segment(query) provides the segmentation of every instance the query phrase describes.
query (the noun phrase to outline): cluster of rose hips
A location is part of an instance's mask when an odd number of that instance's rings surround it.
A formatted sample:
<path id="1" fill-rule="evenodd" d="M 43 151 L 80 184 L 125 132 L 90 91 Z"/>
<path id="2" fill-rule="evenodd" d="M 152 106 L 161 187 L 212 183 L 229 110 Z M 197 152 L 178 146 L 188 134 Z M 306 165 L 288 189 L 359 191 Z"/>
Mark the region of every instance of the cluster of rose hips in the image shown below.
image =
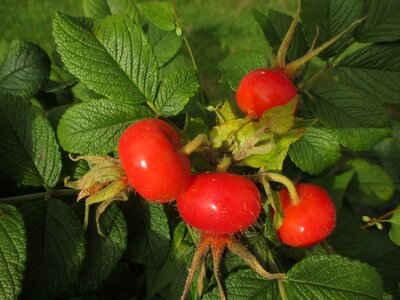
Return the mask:
<path id="1" fill-rule="evenodd" d="M 197 246 L 182 297 L 184 299 L 195 273 L 196 268 L 204 262 L 207 252 L 211 250 L 214 266 L 215 277 L 220 291 L 221 298 L 226 299 L 219 277 L 219 265 L 225 247 L 240 257 L 257 273 L 269 279 L 283 279 L 285 274 L 272 274 L 267 272 L 250 252 L 236 240 L 234 234 L 246 229 L 257 221 L 262 209 L 262 199 L 256 184 L 247 177 L 223 172 L 218 169 L 215 173 L 200 173 L 192 175 L 189 155 L 193 147 L 181 146 L 181 137 L 172 126 L 160 119 L 144 119 L 130 126 L 122 135 L 118 147 L 120 160 L 131 186 L 146 200 L 163 203 L 176 200 L 179 213 L 183 220 L 200 231 L 200 240 Z M 316 36 L 310 50 L 303 56 L 289 63 L 285 61 L 288 48 L 300 16 L 300 0 L 297 13 L 278 51 L 273 69 L 260 69 L 250 72 L 241 80 L 236 93 L 236 102 L 240 110 L 246 115 L 252 118 L 260 118 L 268 109 L 286 104 L 299 94 L 292 80 L 298 71 L 312 58 L 331 45 L 347 31 L 363 20 L 357 20 L 341 33 L 315 49 Z M 335 226 L 336 214 L 335 208 L 327 192 L 319 186 L 303 183 L 294 185 L 291 183 L 278 192 L 284 217 L 277 233 L 282 243 L 294 247 L 308 247 L 319 243 L 329 235 Z"/>

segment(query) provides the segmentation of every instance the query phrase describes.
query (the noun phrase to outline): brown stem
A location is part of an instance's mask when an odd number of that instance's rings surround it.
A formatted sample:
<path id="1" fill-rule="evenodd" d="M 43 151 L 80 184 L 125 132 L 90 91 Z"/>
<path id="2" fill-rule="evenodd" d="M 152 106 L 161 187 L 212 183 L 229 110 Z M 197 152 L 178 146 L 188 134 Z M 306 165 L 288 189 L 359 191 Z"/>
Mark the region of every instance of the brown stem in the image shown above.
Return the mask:
<path id="1" fill-rule="evenodd" d="M 335 252 L 332 246 L 325 240 L 324 240 L 320 243 L 321 245 L 327 253 L 327 254 L 331 255 L 335 254 Z"/>
<path id="2" fill-rule="evenodd" d="M 227 244 L 228 249 L 233 253 L 238 256 L 251 268 L 258 274 L 268 279 L 283 279 L 286 275 L 281 273 L 276 273 L 272 274 L 266 271 L 261 265 L 253 254 L 241 244 L 236 240 L 232 238 Z"/>
<path id="3" fill-rule="evenodd" d="M 54 190 L 45 192 L 30 194 L 23 195 L 10 197 L 0 198 L 0 202 L 9 203 L 15 203 L 24 202 L 32 200 L 50 197 L 73 196 L 77 195 L 79 191 L 71 189 L 61 189 L 59 190 Z"/>
<path id="4" fill-rule="evenodd" d="M 400 207 L 398 207 L 394 209 L 377 218 L 374 218 L 370 221 L 361 227 L 361 229 L 365 229 L 374 225 L 379 222 L 383 221 L 386 218 L 394 214 L 395 212 L 400 211 Z"/>
<path id="5" fill-rule="evenodd" d="M 271 252 L 272 251 L 268 251 L 268 261 L 270 265 L 272 270 L 277 273 L 279 272 L 279 269 L 275 261 Z M 282 280 L 278 280 L 278 286 L 279 290 L 282 300 L 288 300 L 288 299 L 284 285 Z"/>

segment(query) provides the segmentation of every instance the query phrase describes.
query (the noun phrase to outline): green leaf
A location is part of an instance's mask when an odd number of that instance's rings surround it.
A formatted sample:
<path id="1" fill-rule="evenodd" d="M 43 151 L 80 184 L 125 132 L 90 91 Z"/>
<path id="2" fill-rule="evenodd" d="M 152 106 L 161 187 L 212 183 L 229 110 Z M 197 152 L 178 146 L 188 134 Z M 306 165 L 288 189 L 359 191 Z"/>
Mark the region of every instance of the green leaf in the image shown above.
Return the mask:
<path id="1" fill-rule="evenodd" d="M 46 53 L 39 47 L 31 43 L 14 40 L 11 44 L 8 54 L 0 70 L 0 93 L 4 93 L 23 98 L 28 99 L 37 93 L 49 77 L 50 71 L 50 61 Z"/>
<path id="2" fill-rule="evenodd" d="M 274 10 L 267 10 L 266 15 L 257 10 L 253 10 L 253 15 L 259 27 L 273 50 L 273 53 L 276 54 L 288 30 L 293 19 L 293 17 Z M 292 42 L 290 44 L 286 57 L 286 63 L 290 62 L 302 56 L 307 52 L 308 48 L 306 40 L 304 36 L 301 23 L 299 23 L 294 33 Z"/>
<path id="3" fill-rule="evenodd" d="M 150 26 L 148 33 L 150 41 L 154 48 L 154 53 L 156 57 L 158 63 L 158 67 L 161 67 L 170 61 L 179 51 L 181 47 L 182 43 L 182 37 L 177 35 L 174 31 L 167 31 L 161 30 L 154 26 Z"/>
<path id="4" fill-rule="evenodd" d="M 97 289 L 101 282 L 109 276 L 111 272 L 116 266 L 118 262 L 121 258 L 127 246 L 127 225 L 123 215 L 116 204 L 108 206 L 100 218 L 100 226 L 106 237 L 99 236 L 95 223 L 95 218 L 92 218 L 92 222 L 88 232 L 88 239 L 85 258 L 78 282 L 80 288 L 80 292 L 83 293 Z"/>
<path id="5" fill-rule="evenodd" d="M 138 3 L 137 6 L 139 9 L 150 21 L 152 23 L 161 29 L 165 30 L 170 31 L 175 29 L 175 25 L 173 15 L 173 8 L 169 2 L 162 2 L 152 1 L 150 2 Z"/>
<path id="6" fill-rule="evenodd" d="M 93 100 L 102 99 L 105 97 L 103 96 L 98 94 L 92 90 L 90 89 L 85 85 L 81 83 L 78 83 L 72 87 L 71 91 L 75 98 L 76 98 L 81 101 L 88 101 Z"/>
<path id="7" fill-rule="evenodd" d="M 298 167 L 303 171 L 315 176 L 320 173 L 325 169 L 335 164 L 341 158 L 341 151 L 339 143 L 335 136 L 333 136 L 327 129 L 316 127 L 318 128 L 313 127 L 308 129 L 306 133 L 295 143 L 291 147 L 289 151 L 290 158 L 295 164 Z"/>
<path id="8" fill-rule="evenodd" d="M 136 199 L 134 206 L 130 208 L 132 215 L 130 219 L 131 223 L 128 223 L 128 229 L 131 235 L 129 242 L 131 243 L 129 246 L 129 254 L 134 262 L 143 264 L 147 267 L 154 269 L 159 270 L 166 260 L 167 259 L 170 246 L 170 238 L 167 215 L 164 211 L 163 206 L 158 203 L 149 202 Z"/>
<path id="9" fill-rule="evenodd" d="M 0 299 L 9 300 L 17 299 L 21 291 L 24 274 L 26 259 L 26 240 L 24 223 L 21 215 L 16 208 L 10 205 L 0 204 L 0 284 Z"/>
<path id="10" fill-rule="evenodd" d="M 101 19 L 114 14 L 121 13 L 125 13 L 129 15 L 133 19 L 138 19 L 138 11 L 136 7 L 134 2 L 129 0 L 83 0 L 82 4 L 85 16 L 96 19 Z"/>
<path id="11" fill-rule="evenodd" d="M 189 99 L 194 96 L 197 92 L 200 86 L 197 77 L 196 73 L 193 71 L 177 71 L 166 76 L 161 83 L 157 97 L 155 101 L 155 106 L 162 116 L 172 116 L 176 115 L 183 110 L 184 106 L 188 103 Z"/>
<path id="12" fill-rule="evenodd" d="M 358 41 L 366 43 L 375 42 L 390 42 L 400 40 L 400 2 L 393 0 L 382 0 L 378 1 L 370 0 L 364 0 L 364 8 L 367 18 L 362 25 L 361 30 L 357 33 L 356 38 Z"/>
<path id="13" fill-rule="evenodd" d="M 58 181 L 61 170 L 61 155 L 54 131 L 49 123 L 39 110 L 26 101 L 21 99 L 9 97 L 0 98 L 0 126 L 2 129 L 0 135 L 0 160 L 2 167 L 2 172 L 13 178 L 24 185 L 39 186 L 43 185 L 49 188 L 55 186 Z"/>
<path id="14" fill-rule="evenodd" d="M 392 180 L 388 174 L 379 166 L 362 159 L 354 159 L 346 163 L 347 167 L 352 169 L 355 171 L 355 175 L 347 190 L 346 195 L 352 202 L 362 204 L 368 206 L 376 206 L 384 204 L 390 200 L 394 192 L 394 185 Z"/>
<path id="15" fill-rule="evenodd" d="M 123 131 L 136 121 L 148 117 L 152 116 L 151 111 L 146 106 L 133 106 L 104 99 L 100 99 L 82 103 L 75 105 L 66 111 L 60 121 L 58 128 L 58 136 L 60 143 L 64 150 L 72 153 L 89 154 L 106 154 L 116 149 L 119 138 Z"/>
<path id="16" fill-rule="evenodd" d="M 391 43 L 389 44 L 374 44 L 360 49 L 343 58 L 337 65 L 335 69 L 341 81 L 349 85 L 360 88 L 373 98 L 384 103 L 391 103 L 400 104 L 400 86 L 398 83 L 400 80 L 400 57 L 398 54 L 400 50 L 400 43 Z"/>
<path id="17" fill-rule="evenodd" d="M 289 299 L 319 299 L 378 299 L 382 299 L 383 290 L 381 277 L 374 269 L 366 264 L 336 255 L 326 256 L 318 255 L 305 258 L 294 266 L 287 274 L 286 279 L 287 283 L 285 287 L 288 293 Z"/>
<path id="18" fill-rule="evenodd" d="M 390 137 L 385 139 L 379 143 L 374 147 L 374 150 L 378 155 L 380 157 L 381 163 L 386 172 L 388 173 L 396 184 L 400 184 L 400 140 Z"/>
<path id="19" fill-rule="evenodd" d="M 264 54 L 260 52 L 256 51 L 239 51 L 229 55 L 219 64 L 218 68 L 221 72 L 224 80 L 226 80 L 232 90 L 236 91 L 239 84 L 243 77 L 248 73 L 253 70 L 262 68 L 266 68 L 270 66 L 270 64 Z"/>
<path id="20" fill-rule="evenodd" d="M 238 131 L 248 123 L 248 120 L 241 118 L 229 120 L 219 125 L 214 126 L 210 131 L 210 141 L 213 148 L 219 148 L 224 145 L 228 145 L 232 142 L 235 135 Z"/>
<path id="21" fill-rule="evenodd" d="M 390 291 L 397 300 L 400 296 L 398 283 L 400 282 L 400 248 L 389 239 L 387 232 L 376 230 L 368 230 L 360 228 L 363 224 L 360 217 L 357 216 L 355 212 L 343 207 L 337 217 L 336 228 L 328 239 L 329 244 L 334 248 L 336 252 L 342 255 L 357 259 L 367 263 L 376 268 L 381 275 L 384 281 L 385 290 Z"/>
<path id="22" fill-rule="evenodd" d="M 397 245 L 400 246 L 400 210 L 397 210 L 392 216 L 390 219 L 391 227 L 389 231 L 389 236 L 392 241 Z"/>
<path id="23" fill-rule="evenodd" d="M 25 282 L 23 293 L 31 299 L 53 299 L 65 293 L 77 281 L 79 272 L 84 258 L 85 250 L 85 242 L 82 227 L 79 221 L 70 207 L 59 200 L 53 199 L 49 199 L 46 201 L 38 201 L 25 204 L 20 207 L 26 224 L 28 240 L 27 257 L 27 269 L 25 275 Z"/>
<path id="24" fill-rule="evenodd" d="M 54 22 L 54 36 L 63 61 L 68 70 L 77 77 L 92 90 L 113 100 L 134 103 L 141 103 L 155 99 L 158 80 L 157 69 L 157 62 L 148 38 L 137 24 L 126 15 L 114 15 L 101 20 L 94 24 L 92 20 L 83 18 L 72 17 L 58 13 Z"/>
<path id="25" fill-rule="evenodd" d="M 313 183 L 321 186 L 326 189 L 332 200 L 338 213 L 341 208 L 346 190 L 352 179 L 355 173 L 354 170 L 350 170 L 339 175 L 333 176 L 329 175 L 324 177 L 320 177 L 313 181 Z"/>
<path id="26" fill-rule="evenodd" d="M 231 273 L 224 281 L 226 295 L 228 299 L 243 300 L 253 299 L 258 300 L 273 300 L 278 299 L 279 291 L 275 280 L 267 280 L 258 275 L 252 270 L 243 270 L 233 273 Z M 215 288 L 206 294 L 203 298 L 205 300 L 216 300 L 220 299 L 220 298 L 217 286 Z"/>
<path id="27" fill-rule="evenodd" d="M 339 84 L 323 84 L 313 89 L 312 92 L 317 98 L 313 105 L 316 113 L 325 127 L 330 130 L 343 146 L 354 151 L 369 150 L 378 142 L 388 135 L 390 132 L 389 128 L 390 124 L 387 117 L 386 112 L 382 105 L 360 90 L 347 86 Z"/>
<path id="28" fill-rule="evenodd" d="M 301 14 L 302 23 L 308 41 L 310 45 L 315 38 L 317 26 L 319 28 L 319 32 L 316 47 L 326 41 L 336 36 L 342 32 L 351 24 L 358 19 L 362 17 L 363 6 L 363 2 L 359 0 L 310 0 L 306 1 L 302 1 Z M 349 30 L 338 40 L 319 55 L 322 59 L 327 59 L 343 52 L 348 46 L 351 41 L 352 35 L 352 30 Z"/>

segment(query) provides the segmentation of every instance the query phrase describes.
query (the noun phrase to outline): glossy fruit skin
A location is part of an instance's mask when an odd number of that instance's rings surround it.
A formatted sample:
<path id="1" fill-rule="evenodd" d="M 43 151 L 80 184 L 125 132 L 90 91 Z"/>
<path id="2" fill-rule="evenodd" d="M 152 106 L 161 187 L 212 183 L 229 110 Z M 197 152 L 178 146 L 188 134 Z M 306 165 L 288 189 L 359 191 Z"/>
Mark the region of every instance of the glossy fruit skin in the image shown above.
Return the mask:
<path id="1" fill-rule="evenodd" d="M 190 181 L 191 175 L 189 156 L 180 152 L 181 144 L 179 135 L 173 127 L 167 123 L 158 119 L 150 118 L 138 121 L 129 127 L 122 135 L 119 141 L 118 147 L 119 157 L 122 165 L 132 186 L 141 196 L 147 200 L 157 202 L 168 202 L 173 200 L 186 189 Z"/>
<path id="2" fill-rule="evenodd" d="M 185 192 L 177 198 L 178 211 L 183 219 L 189 224 L 203 231 L 217 235 L 230 234 L 246 229 L 256 221 L 262 208 L 261 197 L 256 185 L 250 180 L 240 175 L 225 173 L 201 173 L 193 175 L 189 186 Z"/>
<path id="3" fill-rule="evenodd" d="M 284 213 L 284 220 L 277 232 L 279 237 L 284 244 L 295 247 L 310 247 L 322 241 L 331 233 L 335 226 L 336 218 L 336 212 L 335 207 L 328 193 L 322 188 L 316 185 L 308 184 L 297 184 L 296 187 L 299 197 L 299 202 L 295 206 L 291 203 L 289 194 L 287 189 L 280 190 L 279 194 Z"/>
<path id="4" fill-rule="evenodd" d="M 298 94 L 296 87 L 289 78 L 289 77 L 279 70 L 262 68 L 264 69 L 260 69 L 254 70 L 248 73 L 241 81 L 236 92 L 236 101 L 239 108 L 244 114 L 256 117 L 261 117 L 264 112 L 274 107 L 283 105 L 289 102 Z"/>

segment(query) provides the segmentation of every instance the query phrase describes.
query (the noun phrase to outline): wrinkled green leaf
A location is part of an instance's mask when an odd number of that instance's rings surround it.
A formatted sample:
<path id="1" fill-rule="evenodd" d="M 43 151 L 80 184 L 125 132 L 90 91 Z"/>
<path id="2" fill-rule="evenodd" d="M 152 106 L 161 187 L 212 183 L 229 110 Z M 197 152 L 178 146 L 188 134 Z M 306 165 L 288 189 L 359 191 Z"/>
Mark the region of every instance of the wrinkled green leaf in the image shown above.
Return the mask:
<path id="1" fill-rule="evenodd" d="M 226 295 L 228 299 L 243 300 L 253 299 L 262 300 L 269 300 L 277 299 L 279 293 L 276 281 L 274 280 L 267 280 L 258 275 L 252 270 L 244 270 L 233 273 L 231 273 L 228 277 L 224 279 L 225 289 Z M 216 300 L 220 299 L 220 298 L 217 286 L 215 288 L 204 296 L 203 299 L 208 300 Z"/>
<path id="2" fill-rule="evenodd" d="M 99 236 L 94 222 L 92 223 L 88 233 L 88 240 L 85 258 L 78 282 L 81 292 L 87 292 L 98 288 L 101 282 L 109 276 L 111 272 L 116 266 L 118 262 L 121 258 L 127 246 L 127 226 L 123 215 L 117 206 L 114 204 L 108 207 L 100 217 L 100 227 L 106 236 L 106 237 Z M 95 222 L 95 217 L 91 220 Z"/>
<path id="3" fill-rule="evenodd" d="M 357 33 L 356 38 L 358 41 L 366 43 L 371 42 L 391 42 L 400 40 L 400 2 L 395 0 L 382 0 L 378 1 L 374 0 L 364 0 L 364 12 L 367 17 L 362 26 L 360 31 Z"/>
<path id="4" fill-rule="evenodd" d="M 170 61 L 179 51 L 181 47 L 182 43 L 182 37 L 177 35 L 174 31 L 165 31 L 158 28 L 154 26 L 150 26 L 148 33 L 150 41 L 154 48 L 154 53 L 156 57 L 159 67 L 161 67 Z"/>
<path id="5" fill-rule="evenodd" d="M 70 207 L 59 200 L 53 199 L 49 199 L 46 201 L 38 201 L 24 204 L 21 209 L 26 225 L 28 241 L 27 256 L 27 266 L 23 291 L 23 295 L 31 299 L 53 299 L 57 296 L 60 296 L 75 284 L 78 279 L 78 275 L 85 255 L 85 243 L 83 231 L 81 224 Z"/>
<path id="6" fill-rule="evenodd" d="M 8 54 L 0 69 L 0 93 L 16 96 L 26 99 L 30 98 L 37 93 L 49 77 L 50 71 L 50 61 L 46 53 L 39 47 L 31 43 L 14 40 L 10 46 Z"/>
<path id="7" fill-rule="evenodd" d="M 197 92 L 200 86 L 195 72 L 187 71 L 177 71 L 165 77 L 161 83 L 157 97 L 155 101 L 155 105 L 158 111 L 164 116 L 172 116 L 176 115 L 183 110 L 184 106 L 188 103 L 189 99 L 194 96 Z"/>
<path id="8" fill-rule="evenodd" d="M 336 228 L 328 239 L 329 243 L 337 253 L 344 255 L 348 257 L 357 259 L 367 263 L 376 268 L 383 278 L 385 289 L 394 295 L 395 299 L 400 297 L 398 285 L 400 281 L 400 248 L 391 241 L 386 232 L 368 229 L 361 229 L 362 224 L 361 218 L 356 215 L 354 211 L 350 211 L 344 207 L 337 216 L 337 221 Z"/>
<path id="9" fill-rule="evenodd" d="M 151 1 L 149 2 L 138 3 L 137 6 L 139 9 L 150 21 L 152 23 L 161 29 L 165 30 L 170 31 L 175 29 L 175 25 L 173 15 L 173 8 L 169 2 L 163 2 Z"/>
<path id="10" fill-rule="evenodd" d="M 400 85 L 398 84 L 400 80 L 400 57 L 398 54 L 400 50 L 400 43 L 389 43 L 387 44 L 374 44 L 360 49 L 348 55 L 339 62 L 335 69 L 342 82 L 348 85 L 357 87 L 366 92 L 372 99 L 380 101 L 383 103 L 391 103 L 400 104 Z"/>
<path id="11" fill-rule="evenodd" d="M 312 92 L 317 98 L 313 105 L 316 113 L 322 123 L 339 141 L 343 146 L 355 151 L 366 150 L 370 149 L 378 142 L 388 135 L 390 131 L 389 127 L 390 125 L 386 112 L 381 104 L 360 90 L 347 86 L 339 84 L 323 84 L 313 89 Z"/>
<path id="12" fill-rule="evenodd" d="M 0 284 L 0 299 L 9 300 L 17 299 L 21 291 L 24 274 L 26 259 L 26 240 L 24 223 L 21 215 L 16 208 L 10 205 L 0 204 Z"/>
<path id="13" fill-rule="evenodd" d="M 116 150 L 118 141 L 123 131 L 136 121 L 148 117 L 152 116 L 151 111 L 146 106 L 133 106 L 104 99 L 77 104 L 67 110 L 61 119 L 58 128 L 58 136 L 61 146 L 67 151 L 72 153 L 87 154 L 106 154 Z"/>
<path id="14" fill-rule="evenodd" d="M 392 241 L 397 245 L 400 246 L 400 210 L 398 210 L 390 217 L 391 227 L 389 231 L 389 236 Z"/>
<path id="15" fill-rule="evenodd" d="M 254 51 L 241 51 L 230 54 L 219 64 L 218 69 L 222 72 L 223 79 L 227 81 L 231 89 L 235 91 L 243 77 L 248 73 L 253 70 L 257 69 L 270 67 L 270 64 L 264 54 L 260 52 Z"/>
<path id="16" fill-rule="evenodd" d="M 148 38 L 137 24 L 126 15 L 113 15 L 99 21 L 95 25 L 91 19 L 66 16 L 58 13 L 54 22 L 54 36 L 63 61 L 69 71 L 77 77 L 92 90 L 113 100 L 122 102 L 139 103 L 154 100 L 158 81 L 157 68 L 157 62 Z"/>
<path id="17" fill-rule="evenodd" d="M 341 151 L 339 143 L 335 136 L 333 136 L 327 129 L 316 127 L 312 127 L 295 143 L 290 147 L 289 154 L 292 161 L 303 171 L 313 175 L 316 175 L 320 173 L 325 169 L 335 164 L 341 158 Z"/>
<path id="18" fill-rule="evenodd" d="M 74 87 L 72 87 L 71 91 L 75 98 L 76 98 L 81 101 L 88 101 L 93 100 L 102 99 L 105 97 L 101 95 L 88 88 L 87 86 L 81 83 L 77 83 Z"/>
<path id="19" fill-rule="evenodd" d="M 106 18 L 107 16 L 119 13 L 124 13 L 128 14 L 131 18 L 136 19 L 138 18 L 138 12 L 136 7 L 134 1 L 126 0 L 83 0 L 82 3 L 85 16 L 96 19 Z"/>
<path id="20" fill-rule="evenodd" d="M 355 173 L 354 177 L 349 186 L 346 192 L 346 195 L 352 202 L 362 204 L 368 206 L 376 206 L 381 205 L 390 200 L 394 192 L 394 185 L 392 180 L 388 174 L 379 166 L 362 159 L 354 159 L 346 163 L 346 167 L 353 169 Z"/>
<path id="21" fill-rule="evenodd" d="M 19 98 L 6 97 L 0 98 L 0 126 L 2 129 L 0 135 L 0 155 L 1 171 L 24 185 L 39 186 L 43 185 L 49 188 L 55 186 L 58 181 L 61 170 L 61 155 L 54 131 L 48 121 L 37 108 L 33 107 L 30 103 Z"/>
<path id="22" fill-rule="evenodd" d="M 371 267 L 366 264 L 336 255 L 326 256 L 318 255 L 305 258 L 294 266 L 287 274 L 286 280 L 287 284 L 285 285 L 289 299 L 318 299 L 377 299 L 382 299 L 383 288 L 382 287 L 382 280 L 378 273 Z"/>
<path id="23" fill-rule="evenodd" d="M 258 10 L 254 10 L 253 15 L 259 27 L 267 40 L 269 44 L 272 48 L 274 53 L 276 54 L 281 44 L 281 43 L 287 32 L 293 19 L 294 18 L 283 13 L 273 10 L 269 10 L 264 14 Z M 292 41 L 290 44 L 286 57 L 286 63 L 290 62 L 302 56 L 307 52 L 308 48 L 306 40 L 304 36 L 301 23 L 297 25 Z"/>
<path id="24" fill-rule="evenodd" d="M 129 241 L 131 243 L 129 246 L 129 254 L 135 262 L 143 264 L 147 267 L 158 270 L 165 262 L 167 258 L 170 246 L 170 238 L 167 215 L 166 215 L 161 204 L 146 201 L 146 202 L 136 199 L 134 207 L 130 208 L 132 214 L 131 223 L 128 223 L 128 229 L 131 235 Z"/>
<path id="25" fill-rule="evenodd" d="M 315 37 L 317 27 L 319 28 L 319 32 L 316 47 L 326 41 L 336 36 L 342 32 L 351 24 L 362 17 L 363 2 L 359 0 L 310 0 L 306 1 L 302 1 L 301 16 L 302 23 L 309 44 L 311 44 Z M 343 52 L 348 46 L 351 41 L 353 28 L 352 30 L 347 31 L 343 36 L 319 55 L 322 59 L 327 59 Z"/>
<path id="26" fill-rule="evenodd" d="M 296 107 L 298 103 L 298 97 L 296 96 L 295 98 L 286 104 L 274 107 L 265 111 L 263 115 L 260 119 L 259 122 L 261 126 L 265 126 L 268 130 L 268 131 L 278 135 L 282 135 L 288 132 L 293 128 L 295 119 L 294 116 Z"/>

